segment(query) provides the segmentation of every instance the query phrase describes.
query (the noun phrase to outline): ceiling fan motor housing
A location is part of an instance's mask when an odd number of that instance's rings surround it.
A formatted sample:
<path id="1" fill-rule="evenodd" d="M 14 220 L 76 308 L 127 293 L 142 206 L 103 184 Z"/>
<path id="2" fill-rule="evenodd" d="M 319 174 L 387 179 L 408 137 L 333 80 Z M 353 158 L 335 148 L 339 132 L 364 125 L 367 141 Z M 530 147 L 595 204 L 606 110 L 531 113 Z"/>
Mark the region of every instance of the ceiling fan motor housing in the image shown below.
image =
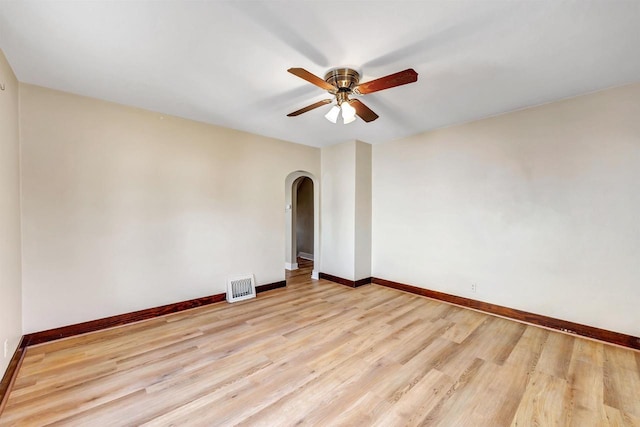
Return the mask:
<path id="1" fill-rule="evenodd" d="M 358 85 L 360 76 L 358 72 L 352 69 L 348 68 L 337 68 L 329 71 L 325 76 L 325 81 L 330 84 L 338 88 L 340 92 L 345 92 L 350 93 L 354 87 Z"/>

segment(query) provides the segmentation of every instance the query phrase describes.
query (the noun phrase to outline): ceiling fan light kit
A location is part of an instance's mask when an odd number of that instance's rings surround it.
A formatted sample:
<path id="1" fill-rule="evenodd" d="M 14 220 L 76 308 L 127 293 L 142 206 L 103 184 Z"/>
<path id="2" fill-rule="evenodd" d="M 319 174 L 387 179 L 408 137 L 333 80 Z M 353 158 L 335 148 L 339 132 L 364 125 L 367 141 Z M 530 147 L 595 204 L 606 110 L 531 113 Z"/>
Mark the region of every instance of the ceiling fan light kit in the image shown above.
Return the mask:
<path id="1" fill-rule="evenodd" d="M 355 121 L 356 111 L 348 102 L 346 102 L 341 105 L 342 115 L 343 120 L 345 125 L 352 122 Z"/>
<path id="2" fill-rule="evenodd" d="M 335 68 L 326 73 L 324 80 L 302 68 L 291 68 L 286 71 L 309 82 L 334 95 L 334 99 L 325 99 L 288 114 L 289 117 L 294 117 L 324 105 L 332 103 L 335 99 L 336 103 L 324 117 L 333 123 L 337 123 L 339 113 L 342 112 L 343 124 L 354 122 L 356 115 L 366 122 L 375 121 L 379 116 L 357 99 L 350 99 L 349 95 L 363 95 L 406 84 L 416 82 L 418 74 L 412 68 L 361 84 L 359 84 L 360 74 L 351 68 Z"/>
<path id="3" fill-rule="evenodd" d="M 333 123 L 337 123 L 338 116 L 341 110 L 337 105 L 333 105 L 331 109 L 325 116 L 326 119 Z"/>

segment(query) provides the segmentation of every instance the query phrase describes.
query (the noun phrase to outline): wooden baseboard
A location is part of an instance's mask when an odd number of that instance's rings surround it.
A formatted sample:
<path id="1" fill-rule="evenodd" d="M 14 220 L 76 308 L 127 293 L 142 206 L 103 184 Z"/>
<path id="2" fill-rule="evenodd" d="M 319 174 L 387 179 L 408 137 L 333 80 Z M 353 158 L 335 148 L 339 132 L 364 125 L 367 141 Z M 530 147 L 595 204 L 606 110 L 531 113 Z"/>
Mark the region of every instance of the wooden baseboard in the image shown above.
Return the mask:
<path id="1" fill-rule="evenodd" d="M 537 314 L 458 296 L 400 283 L 388 280 L 372 277 L 372 283 L 408 292 L 465 307 L 471 308 L 488 313 L 556 330 L 634 349 L 640 350 L 640 338 L 633 336 L 559 319 Z"/>
<path id="2" fill-rule="evenodd" d="M 346 279 L 336 276 L 325 273 L 319 272 L 319 278 L 328 280 L 337 283 L 347 286 L 355 288 L 361 286 L 371 283 L 372 278 L 370 277 L 354 281 Z"/>
<path id="3" fill-rule="evenodd" d="M 371 277 L 367 277 L 356 281 L 354 283 L 354 287 L 359 287 L 371 283 L 372 279 Z"/>
<path id="4" fill-rule="evenodd" d="M 81 323 L 61 327 L 25 335 L 21 345 L 25 347 L 64 338 L 136 322 L 189 309 L 224 301 L 226 300 L 226 294 L 222 293 L 147 309 L 108 317 Z M 286 281 L 280 281 L 274 283 L 256 286 L 256 293 L 258 293 L 286 286 Z"/>
<path id="5" fill-rule="evenodd" d="M 22 337 L 21 341 L 17 347 L 11 359 L 3 377 L 0 383 L 0 414 L 1 414 L 6 404 L 9 392 L 12 387 L 23 359 L 25 351 L 22 341 L 24 341 L 24 337 Z"/>
<path id="6" fill-rule="evenodd" d="M 284 280 L 282 281 L 276 282 L 268 284 L 256 286 L 256 294 L 267 291 L 279 288 L 286 287 L 286 281 Z"/>
<path id="7" fill-rule="evenodd" d="M 23 342 L 25 347 L 64 338 L 136 322 L 189 309 L 206 305 L 226 300 L 226 294 L 217 294 L 209 296 L 151 308 L 75 324 L 29 334 L 25 335 Z"/>

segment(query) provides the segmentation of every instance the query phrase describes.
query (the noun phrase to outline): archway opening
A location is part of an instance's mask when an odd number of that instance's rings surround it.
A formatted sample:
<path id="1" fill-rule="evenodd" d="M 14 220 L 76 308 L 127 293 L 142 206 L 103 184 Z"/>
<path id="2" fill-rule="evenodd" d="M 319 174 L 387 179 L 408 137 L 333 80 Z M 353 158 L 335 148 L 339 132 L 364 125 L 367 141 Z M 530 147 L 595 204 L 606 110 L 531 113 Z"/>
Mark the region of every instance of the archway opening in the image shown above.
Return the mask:
<path id="1" fill-rule="evenodd" d="M 305 171 L 296 171 L 288 175 L 285 181 L 286 203 L 285 215 L 286 227 L 286 240 L 285 269 L 291 271 L 296 270 L 302 266 L 311 271 L 311 277 L 317 280 L 320 263 L 319 224 L 319 191 L 317 179 L 311 174 Z"/>
<path id="2" fill-rule="evenodd" d="M 296 191 L 294 215 L 293 221 L 295 222 L 295 239 L 291 242 L 296 244 L 295 250 L 292 252 L 296 254 L 296 261 L 299 267 L 305 261 L 313 262 L 314 258 L 314 236 L 313 183 L 311 179 L 307 177 L 300 177 L 293 183 Z"/>

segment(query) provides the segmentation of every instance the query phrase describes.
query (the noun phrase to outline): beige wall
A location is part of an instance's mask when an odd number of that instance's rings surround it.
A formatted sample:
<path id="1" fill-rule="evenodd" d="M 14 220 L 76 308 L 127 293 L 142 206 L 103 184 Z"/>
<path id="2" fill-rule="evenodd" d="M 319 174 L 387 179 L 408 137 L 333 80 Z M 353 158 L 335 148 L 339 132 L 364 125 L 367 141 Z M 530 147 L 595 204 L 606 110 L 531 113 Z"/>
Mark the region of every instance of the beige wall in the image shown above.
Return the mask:
<path id="1" fill-rule="evenodd" d="M 358 280 L 371 277 L 371 232 L 372 204 L 371 200 L 372 192 L 372 146 L 360 141 L 356 141 L 355 146 L 356 153 L 355 166 L 355 242 L 355 280 Z"/>
<path id="2" fill-rule="evenodd" d="M 375 276 L 625 333 L 640 336 L 640 286 L 640 83 L 605 91 L 425 134 L 373 147 L 373 272 Z M 471 284 L 478 284 L 477 293 L 471 292 Z"/>
<path id="3" fill-rule="evenodd" d="M 13 72 L 2 51 L 0 49 L 0 83 L 4 88 L 0 93 L 0 252 L 0 378 L 2 377 L 22 335 L 22 300 L 21 275 L 20 174 L 19 141 L 19 86 Z M 7 340 L 7 356 L 4 355 L 4 344 Z"/>
<path id="4" fill-rule="evenodd" d="M 254 272 L 258 285 L 284 280 L 283 258 L 285 239 L 284 182 L 290 172 L 300 169 L 319 175 L 319 149 L 308 147 L 28 85 L 21 85 L 21 99 L 23 207 L 23 250 L 24 328 L 26 333 L 198 297 L 224 292 L 227 276 Z"/>

